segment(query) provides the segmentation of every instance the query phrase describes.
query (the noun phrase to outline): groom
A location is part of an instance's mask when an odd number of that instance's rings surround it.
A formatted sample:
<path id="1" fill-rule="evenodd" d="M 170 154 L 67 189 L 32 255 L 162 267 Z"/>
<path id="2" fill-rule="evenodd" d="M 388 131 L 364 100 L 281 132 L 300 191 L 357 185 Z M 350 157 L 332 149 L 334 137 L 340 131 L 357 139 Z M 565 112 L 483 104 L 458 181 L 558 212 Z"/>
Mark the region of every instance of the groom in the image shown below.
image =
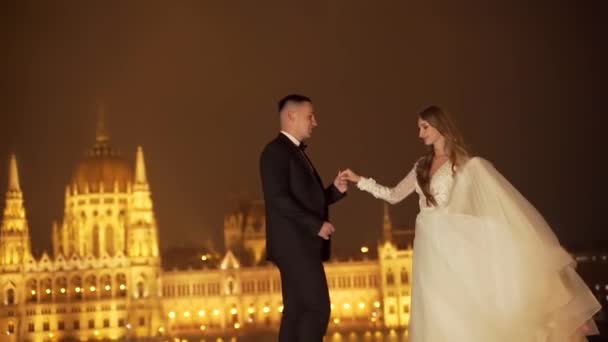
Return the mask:
<path id="1" fill-rule="evenodd" d="M 279 334 L 279 342 L 321 342 L 326 331 L 330 315 L 329 292 L 322 262 L 330 258 L 330 237 L 335 228 L 328 220 L 328 206 L 346 196 L 347 182 L 339 174 L 330 187 L 324 188 L 321 179 L 304 151 L 306 145 L 302 142 L 311 137 L 312 131 L 317 125 L 311 100 L 305 96 L 293 94 L 282 98 L 278 103 L 281 131 L 278 136 L 265 147 L 260 157 L 260 171 L 266 211 L 266 248 L 267 258 L 277 265 L 281 277 L 283 302 L 284 306 Z"/>

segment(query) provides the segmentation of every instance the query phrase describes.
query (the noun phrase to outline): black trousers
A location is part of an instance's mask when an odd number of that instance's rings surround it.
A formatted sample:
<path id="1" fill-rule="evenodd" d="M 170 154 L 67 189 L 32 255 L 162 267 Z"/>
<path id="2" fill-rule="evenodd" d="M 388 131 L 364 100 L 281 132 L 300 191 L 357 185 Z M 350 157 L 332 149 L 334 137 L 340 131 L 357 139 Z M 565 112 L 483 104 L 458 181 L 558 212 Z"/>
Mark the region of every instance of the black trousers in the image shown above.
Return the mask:
<path id="1" fill-rule="evenodd" d="M 274 262 L 279 268 L 282 284 L 283 310 L 279 334 L 279 342 L 321 342 L 326 332 L 330 316 L 330 300 L 326 277 L 320 256 L 311 258 L 291 258 Z"/>

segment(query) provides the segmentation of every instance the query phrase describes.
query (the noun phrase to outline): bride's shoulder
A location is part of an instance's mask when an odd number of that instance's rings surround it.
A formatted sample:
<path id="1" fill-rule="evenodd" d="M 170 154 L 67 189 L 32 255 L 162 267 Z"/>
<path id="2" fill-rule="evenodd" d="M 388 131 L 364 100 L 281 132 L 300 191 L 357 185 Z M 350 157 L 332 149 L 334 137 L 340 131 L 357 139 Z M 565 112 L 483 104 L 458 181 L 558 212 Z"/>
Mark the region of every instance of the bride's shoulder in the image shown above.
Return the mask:
<path id="1" fill-rule="evenodd" d="M 465 158 L 460 164 L 459 168 L 462 169 L 473 167 L 493 167 L 491 162 L 484 158 L 479 156 L 472 156 Z"/>
<path id="2" fill-rule="evenodd" d="M 416 169 L 419 164 L 425 159 L 425 156 L 420 156 L 422 157 L 417 158 L 414 163 L 413 165 L 413 169 Z"/>

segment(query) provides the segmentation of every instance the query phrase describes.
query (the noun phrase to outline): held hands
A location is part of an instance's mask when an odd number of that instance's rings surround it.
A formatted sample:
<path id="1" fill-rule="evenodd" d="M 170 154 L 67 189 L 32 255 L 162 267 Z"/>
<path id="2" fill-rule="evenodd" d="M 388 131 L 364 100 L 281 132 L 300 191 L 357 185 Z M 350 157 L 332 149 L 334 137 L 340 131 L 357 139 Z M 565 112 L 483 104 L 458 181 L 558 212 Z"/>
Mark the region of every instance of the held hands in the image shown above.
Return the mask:
<path id="1" fill-rule="evenodd" d="M 359 182 L 359 181 L 361 177 L 351 170 L 350 169 L 346 169 L 346 170 L 341 171 L 338 176 L 341 179 L 355 183 Z"/>
<path id="2" fill-rule="evenodd" d="M 342 193 L 346 192 L 348 189 L 348 184 L 347 179 L 343 177 L 343 171 L 339 171 L 338 174 L 333 183 L 336 188 Z"/>
<path id="3" fill-rule="evenodd" d="M 318 236 L 326 240 L 329 240 L 330 235 L 334 233 L 335 231 L 335 229 L 333 225 L 329 222 L 324 222 L 318 234 Z"/>

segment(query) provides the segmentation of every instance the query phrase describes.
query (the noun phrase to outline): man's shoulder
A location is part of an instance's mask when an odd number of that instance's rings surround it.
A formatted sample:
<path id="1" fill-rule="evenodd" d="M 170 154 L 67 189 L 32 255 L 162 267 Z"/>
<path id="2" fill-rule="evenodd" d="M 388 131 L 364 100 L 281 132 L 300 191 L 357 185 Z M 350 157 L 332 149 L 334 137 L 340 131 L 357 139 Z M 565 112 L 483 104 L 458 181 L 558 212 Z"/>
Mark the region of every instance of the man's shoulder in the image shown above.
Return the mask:
<path id="1" fill-rule="evenodd" d="M 273 152 L 288 151 L 289 149 L 289 144 L 286 143 L 285 139 L 282 139 L 280 135 L 279 135 L 269 142 L 266 145 L 263 150 L 262 154 Z"/>

